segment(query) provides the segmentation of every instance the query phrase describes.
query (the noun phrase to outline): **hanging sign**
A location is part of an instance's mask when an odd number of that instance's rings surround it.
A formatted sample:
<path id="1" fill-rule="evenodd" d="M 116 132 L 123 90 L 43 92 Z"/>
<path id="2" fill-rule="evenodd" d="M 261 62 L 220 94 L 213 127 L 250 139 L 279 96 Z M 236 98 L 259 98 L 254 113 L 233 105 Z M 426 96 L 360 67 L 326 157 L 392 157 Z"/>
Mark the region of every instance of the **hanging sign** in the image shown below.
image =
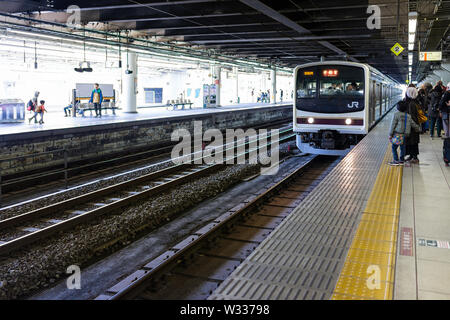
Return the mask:
<path id="1" fill-rule="evenodd" d="M 391 50 L 397 57 L 402 51 L 403 53 L 404 48 L 398 43 L 396 43 L 391 49 Z"/>
<path id="2" fill-rule="evenodd" d="M 420 52 L 419 55 L 419 61 L 441 61 L 442 59 L 442 52 L 440 51 L 431 51 L 427 52 Z"/>

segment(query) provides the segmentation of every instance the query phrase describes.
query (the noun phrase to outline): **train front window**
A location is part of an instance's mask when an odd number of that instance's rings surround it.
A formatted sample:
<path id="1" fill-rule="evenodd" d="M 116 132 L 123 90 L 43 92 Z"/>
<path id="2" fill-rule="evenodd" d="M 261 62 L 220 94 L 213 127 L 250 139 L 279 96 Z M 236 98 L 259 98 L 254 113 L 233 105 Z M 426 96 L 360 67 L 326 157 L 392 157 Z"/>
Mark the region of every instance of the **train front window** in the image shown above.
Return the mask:
<path id="1" fill-rule="evenodd" d="M 320 96 L 327 96 L 344 95 L 359 96 L 363 96 L 363 82 L 359 81 L 355 81 L 339 79 L 332 78 L 334 79 L 322 79 L 320 82 Z"/>
<path id="2" fill-rule="evenodd" d="M 365 92 L 365 71 L 363 67 L 351 65 L 327 64 L 318 64 L 297 69 L 296 94 L 296 108 L 299 110 L 318 113 L 341 113 L 358 112 L 364 110 L 365 106 L 365 102 L 364 98 Z"/>
<path id="3" fill-rule="evenodd" d="M 316 96 L 316 80 L 315 78 L 311 79 L 312 78 L 302 79 L 298 78 L 297 89 L 297 97 L 300 98 L 315 98 Z"/>

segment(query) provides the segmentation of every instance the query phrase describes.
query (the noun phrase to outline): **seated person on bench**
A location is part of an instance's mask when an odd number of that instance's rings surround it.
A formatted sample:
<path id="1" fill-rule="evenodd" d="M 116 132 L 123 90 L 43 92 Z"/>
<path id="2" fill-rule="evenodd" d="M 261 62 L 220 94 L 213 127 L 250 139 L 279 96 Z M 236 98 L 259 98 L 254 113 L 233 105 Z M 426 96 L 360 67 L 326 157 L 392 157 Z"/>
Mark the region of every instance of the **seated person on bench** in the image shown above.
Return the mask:
<path id="1" fill-rule="evenodd" d="M 74 105 L 70 104 L 64 108 L 65 117 L 70 116 L 71 116 L 71 112 L 73 108 L 73 106 Z M 75 112 L 77 112 L 79 108 L 79 102 L 76 102 L 75 105 Z"/>

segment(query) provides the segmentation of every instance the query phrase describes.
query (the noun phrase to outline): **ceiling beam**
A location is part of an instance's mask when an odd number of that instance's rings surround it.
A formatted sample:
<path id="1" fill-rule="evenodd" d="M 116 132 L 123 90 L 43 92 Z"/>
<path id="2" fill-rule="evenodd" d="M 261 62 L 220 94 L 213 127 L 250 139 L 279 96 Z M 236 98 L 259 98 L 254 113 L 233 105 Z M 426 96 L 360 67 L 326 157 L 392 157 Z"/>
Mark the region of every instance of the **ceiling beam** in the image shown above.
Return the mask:
<path id="1" fill-rule="evenodd" d="M 313 34 L 309 30 L 301 26 L 275 10 L 258 0 L 240 0 L 241 2 L 273 19 L 303 35 L 308 34 Z M 318 43 L 327 48 L 341 55 L 348 56 L 348 54 L 342 50 L 337 47 L 326 41 L 318 41 Z M 358 62 L 358 60 L 352 57 L 348 58 L 353 61 Z"/>
<path id="2" fill-rule="evenodd" d="M 313 41 L 329 39 L 341 39 L 364 38 L 370 38 L 370 35 L 362 34 L 357 35 L 350 35 L 344 36 L 340 35 L 336 36 L 312 36 L 294 37 L 256 38 L 234 39 L 221 39 L 201 40 L 197 40 L 191 41 L 188 39 L 185 40 L 195 44 L 232 43 L 248 42 L 249 41 L 254 42 L 277 41 L 287 41 L 291 40 L 302 41 Z M 337 51 L 331 48 L 334 46 L 326 41 L 318 41 L 320 44 L 337 52 Z M 345 54 L 345 52 L 339 49 L 339 54 Z"/>
<path id="3" fill-rule="evenodd" d="M 200 15 L 178 16 L 175 15 L 171 16 L 158 17 L 138 18 L 132 18 L 132 17 L 125 19 L 102 19 L 101 22 L 123 23 L 128 22 L 139 22 L 169 20 L 176 20 L 193 19 L 208 18 L 212 18 L 231 17 L 238 16 L 257 15 L 257 13 L 243 13 L 237 12 L 239 13 L 213 14 Z"/>

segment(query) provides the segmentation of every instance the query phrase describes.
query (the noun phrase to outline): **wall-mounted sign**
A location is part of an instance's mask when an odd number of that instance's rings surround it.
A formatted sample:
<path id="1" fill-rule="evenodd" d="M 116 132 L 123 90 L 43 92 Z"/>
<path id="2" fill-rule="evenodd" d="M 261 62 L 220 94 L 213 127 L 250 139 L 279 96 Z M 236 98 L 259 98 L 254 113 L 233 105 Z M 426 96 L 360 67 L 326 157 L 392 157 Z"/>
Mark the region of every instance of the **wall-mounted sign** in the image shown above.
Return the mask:
<path id="1" fill-rule="evenodd" d="M 442 59 L 442 52 L 440 51 L 431 51 L 427 52 L 420 52 L 419 55 L 419 61 L 441 61 Z"/>

